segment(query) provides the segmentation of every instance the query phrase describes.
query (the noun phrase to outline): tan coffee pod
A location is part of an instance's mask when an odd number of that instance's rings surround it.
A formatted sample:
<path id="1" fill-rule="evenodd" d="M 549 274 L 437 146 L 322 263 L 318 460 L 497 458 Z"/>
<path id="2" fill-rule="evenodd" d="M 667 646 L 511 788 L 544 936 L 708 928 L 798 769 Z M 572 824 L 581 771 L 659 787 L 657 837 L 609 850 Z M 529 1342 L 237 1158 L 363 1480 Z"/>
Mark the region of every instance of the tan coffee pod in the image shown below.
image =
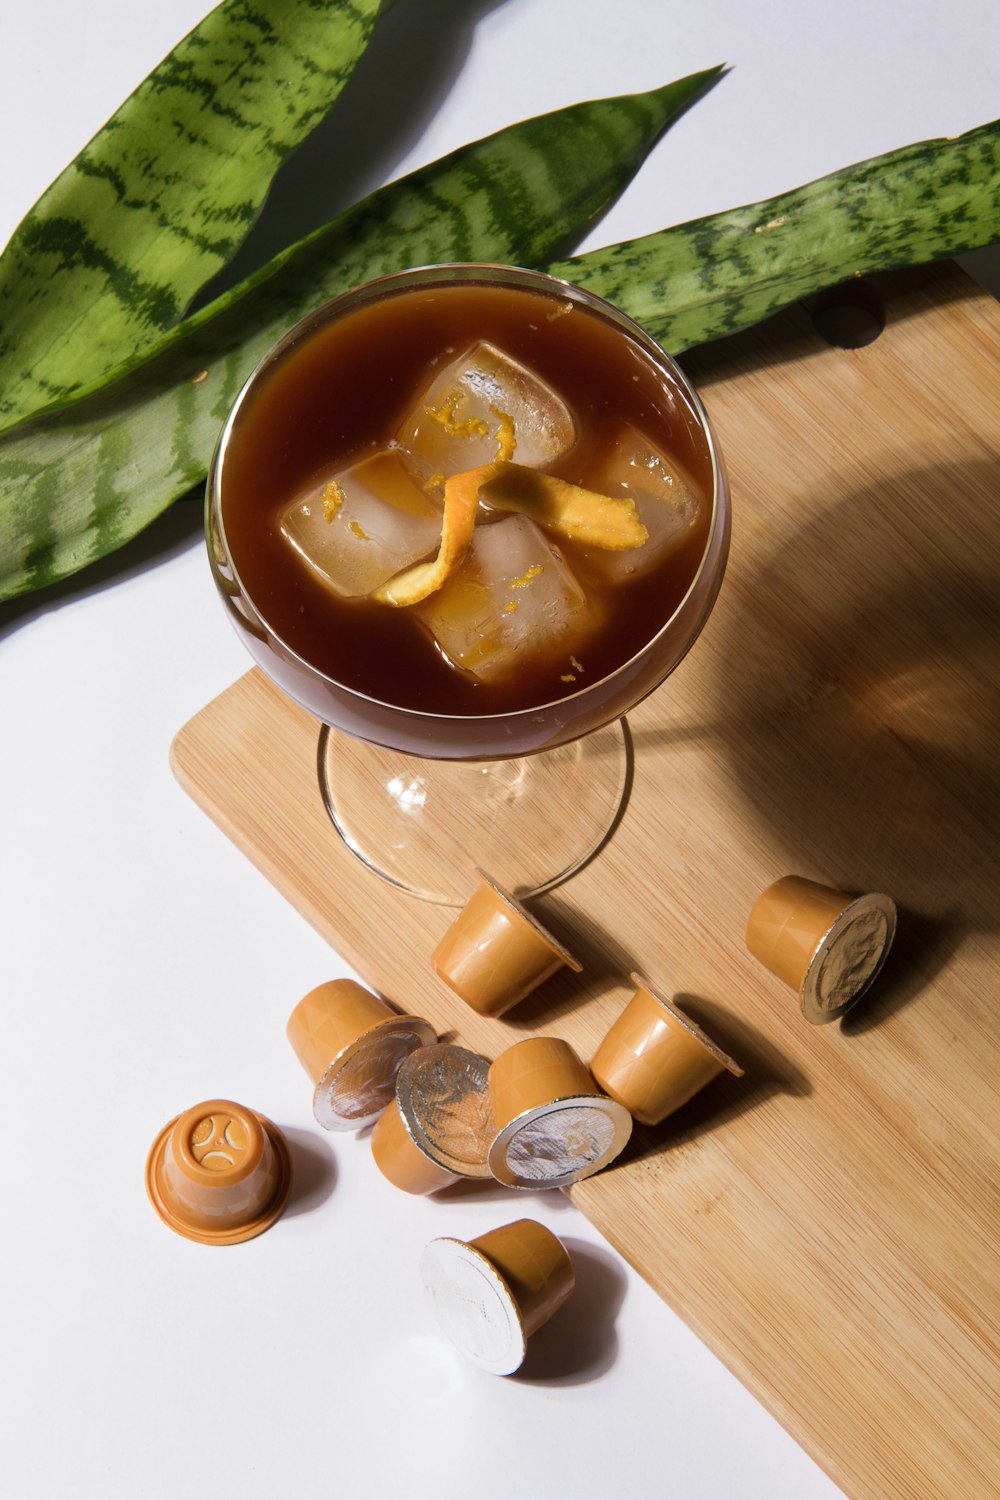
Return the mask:
<path id="1" fill-rule="evenodd" d="M 171 1121 L 157 1134 L 146 1163 L 146 1190 L 159 1217 L 178 1234 L 201 1243 L 222 1245 L 238 1243 L 266 1231 L 284 1210 L 291 1182 L 291 1163 L 282 1133 L 266 1118 L 229 1100 L 211 1100 L 193 1107 Z"/>
<path id="2" fill-rule="evenodd" d="M 372 1154 L 377 1166 L 387 1180 L 402 1191 L 417 1195 L 424 1195 L 438 1190 L 460 1180 L 458 1174 L 436 1162 L 423 1145 L 416 1141 L 405 1123 L 397 1102 L 394 1098 L 380 1116 L 372 1132 L 371 1143 Z"/>
<path id="3" fill-rule="evenodd" d="M 521 904 L 482 871 L 477 871 L 481 884 L 439 942 L 430 960 L 439 976 L 476 1012 L 496 1017 L 505 1013 L 564 965 L 580 973 L 581 965 Z"/>
<path id="4" fill-rule="evenodd" d="M 414 1016 L 400 1015 L 352 979 L 338 979 L 322 984 L 308 993 L 294 1009 L 287 1024 L 287 1037 L 315 1087 L 313 1106 L 316 1121 L 328 1130 L 362 1129 L 376 1120 L 394 1096 L 396 1077 L 401 1064 L 414 1050 L 437 1040 L 432 1025 Z"/>
<path id="5" fill-rule="evenodd" d="M 632 1120 L 627 1110 L 598 1090 L 588 1070 L 567 1043 L 557 1038 L 531 1037 L 504 1051 L 491 1066 L 489 1078 L 491 1108 L 498 1133 L 489 1150 L 489 1166 L 494 1177 L 506 1186 L 530 1188 L 561 1187 L 590 1176 L 608 1165 L 623 1149 L 631 1134 Z"/>
<path id="6" fill-rule="evenodd" d="M 858 1000 L 881 969 L 895 934 L 897 915 L 894 902 L 886 895 L 878 893 L 855 897 L 799 876 L 786 876 L 771 885 L 758 899 L 749 916 L 746 932 L 746 946 L 769 970 L 798 992 L 804 1017 L 815 1025 L 836 1019 Z"/>
<path id="7" fill-rule="evenodd" d="M 438 1165 L 463 1178 L 489 1178 L 488 1151 L 495 1134 L 489 1096 L 487 1059 L 467 1049 L 453 1045 L 435 1044 L 415 1051 L 401 1066 L 396 1083 L 396 1101 L 401 1118 L 412 1140 Z"/>
<path id="8" fill-rule="evenodd" d="M 454 1239 L 437 1239 L 426 1247 L 421 1260 L 421 1274 L 425 1290 L 442 1330 L 460 1351 L 489 1373 L 511 1374 L 523 1363 L 529 1338 L 564 1304 L 574 1288 L 574 1273 L 569 1254 L 558 1238 L 542 1225 L 527 1218 L 494 1230 L 467 1243 Z"/>
<path id="9" fill-rule="evenodd" d="M 591 1073 L 602 1089 L 629 1110 L 633 1118 L 645 1124 L 656 1125 L 691 1098 L 724 1069 L 740 1077 L 744 1070 L 721 1050 L 680 1008 L 656 993 L 636 974 L 630 975 L 637 990 L 600 1045 L 591 1064 Z"/>

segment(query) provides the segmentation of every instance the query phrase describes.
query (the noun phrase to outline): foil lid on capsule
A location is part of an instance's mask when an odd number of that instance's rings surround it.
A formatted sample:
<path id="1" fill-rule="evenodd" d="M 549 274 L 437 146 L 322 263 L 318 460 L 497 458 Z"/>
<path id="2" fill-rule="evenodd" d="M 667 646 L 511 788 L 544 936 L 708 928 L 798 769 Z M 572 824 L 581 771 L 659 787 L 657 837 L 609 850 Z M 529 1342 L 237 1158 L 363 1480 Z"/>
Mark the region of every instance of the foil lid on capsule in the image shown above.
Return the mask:
<path id="1" fill-rule="evenodd" d="M 747 921 L 746 947 L 766 967 L 798 993 L 804 1018 L 813 1024 L 825 1024 L 844 1014 L 871 985 L 885 962 L 895 934 L 898 916 L 894 901 L 882 892 L 855 896 L 798 876 L 785 876 L 767 888 L 757 900 Z"/>
<path id="2" fill-rule="evenodd" d="M 353 980 L 339 979 L 317 986 L 299 1002 L 288 1021 L 287 1037 L 315 1087 L 313 1106 L 315 1120 L 328 1130 L 360 1130 L 374 1123 L 394 1098 L 397 1073 L 405 1060 L 416 1050 L 437 1040 L 433 1026 L 419 1017 L 402 1015 Z"/>
<path id="3" fill-rule="evenodd" d="M 586 1067 L 567 1043 L 551 1037 L 533 1037 L 514 1045 L 498 1057 L 490 1069 L 490 1099 L 497 1132 L 488 1157 L 491 1174 L 504 1185 L 522 1188 L 564 1187 L 602 1170 L 618 1156 L 630 1138 L 633 1118 L 623 1106 L 600 1091 Z"/>
<path id="4" fill-rule="evenodd" d="M 425 1293 L 443 1332 L 461 1353 L 489 1373 L 505 1375 L 515 1372 L 525 1360 L 529 1338 L 552 1317 L 574 1290 L 574 1273 L 570 1256 L 559 1239 L 547 1228 L 532 1220 L 521 1220 L 489 1232 L 469 1242 L 448 1238 L 433 1240 L 423 1251 L 420 1268 Z"/>
<path id="5" fill-rule="evenodd" d="M 489 1178 L 488 1154 L 495 1132 L 489 1094 L 489 1064 L 487 1059 L 467 1049 L 449 1044 L 432 1044 L 412 1053 L 401 1065 L 396 1082 L 396 1103 L 410 1137 L 432 1161 L 461 1178 Z"/>

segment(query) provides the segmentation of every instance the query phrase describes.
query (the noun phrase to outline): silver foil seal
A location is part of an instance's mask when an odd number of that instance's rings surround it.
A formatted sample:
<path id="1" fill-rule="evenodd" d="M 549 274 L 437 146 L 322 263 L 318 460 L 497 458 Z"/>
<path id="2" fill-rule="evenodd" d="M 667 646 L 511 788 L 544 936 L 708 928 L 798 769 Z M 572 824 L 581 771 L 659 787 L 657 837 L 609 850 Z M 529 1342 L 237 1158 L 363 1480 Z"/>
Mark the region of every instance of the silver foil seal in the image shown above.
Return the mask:
<path id="1" fill-rule="evenodd" d="M 801 999 L 803 1014 L 813 1025 L 835 1020 L 854 1004 L 870 985 L 884 964 L 895 934 L 897 915 L 895 904 L 887 895 L 877 893 L 861 897 L 847 906 L 818 944 L 802 984 Z"/>
<path id="2" fill-rule="evenodd" d="M 418 1018 L 406 1016 L 389 1020 L 374 1027 L 342 1050 L 321 1078 L 314 1094 L 314 1117 L 324 1128 L 334 1130 L 360 1130 L 375 1122 L 394 1097 L 398 1072 L 409 1057 L 437 1039 L 432 1026 Z"/>
<path id="3" fill-rule="evenodd" d="M 584 1095 L 555 1101 L 530 1110 L 511 1121 L 495 1139 L 489 1152 L 489 1166 L 494 1177 L 506 1186 L 526 1188 L 548 1188 L 568 1186 L 603 1169 L 621 1153 L 631 1134 L 632 1118 L 622 1105 L 602 1095 Z"/>
<path id="4" fill-rule="evenodd" d="M 396 1103 L 411 1138 L 432 1161 L 463 1178 L 489 1178 L 488 1153 L 495 1131 L 489 1098 L 487 1059 L 467 1049 L 447 1044 L 434 1044 L 414 1053 L 403 1062 L 396 1080 Z"/>
<path id="5" fill-rule="evenodd" d="M 426 1296 L 443 1332 L 461 1353 L 488 1372 L 500 1375 L 513 1373 L 523 1362 L 527 1346 L 527 1336 L 520 1310 L 510 1289 L 490 1261 L 471 1246 L 453 1239 L 438 1239 L 426 1246 L 421 1259 L 420 1270 Z"/>

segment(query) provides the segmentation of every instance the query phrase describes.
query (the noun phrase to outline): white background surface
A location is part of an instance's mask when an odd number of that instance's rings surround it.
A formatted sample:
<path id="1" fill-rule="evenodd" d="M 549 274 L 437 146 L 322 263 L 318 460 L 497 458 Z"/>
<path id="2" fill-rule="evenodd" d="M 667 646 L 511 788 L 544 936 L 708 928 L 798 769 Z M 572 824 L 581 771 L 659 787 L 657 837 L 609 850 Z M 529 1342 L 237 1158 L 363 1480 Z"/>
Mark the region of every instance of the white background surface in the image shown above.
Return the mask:
<path id="1" fill-rule="evenodd" d="M 637 1493 L 691 1500 L 828 1500 L 840 1492 L 559 1194 L 511 1198 L 498 1189 L 431 1202 L 398 1195 L 375 1171 L 366 1141 L 322 1134 L 311 1119 L 310 1089 L 282 1033 L 293 1003 L 344 965 L 172 783 L 166 755 L 173 732 L 250 665 L 215 600 L 200 545 L 198 505 L 183 504 L 111 566 L 0 613 L 2 1025 L 0 1095 L 3 1188 L 0 1488 L 14 1500 L 50 1497 L 361 1495 L 553 1497 Z M 725 60 L 734 70 L 674 128 L 587 244 L 605 243 L 777 192 L 861 158 L 934 134 L 953 134 L 995 117 L 1000 14 L 993 0 L 692 4 L 674 0 L 400 0 L 329 130 L 304 152 L 258 232 L 258 249 L 272 248 L 369 188 L 507 122 L 579 99 L 645 88 Z M 0 243 L 48 183 L 150 69 L 207 10 L 203 0 L 100 0 L 94 5 L 36 0 L 6 13 L 0 61 Z M 424 1243 L 440 1233 L 466 1238 L 528 1211 L 566 1238 L 578 1261 L 581 1294 L 540 1339 L 524 1377 L 503 1381 L 469 1368 L 436 1334 L 421 1299 L 415 1268 Z M 229 1252 L 191 1245 L 160 1226 L 142 1191 L 143 1158 L 159 1126 L 186 1106 L 221 1093 L 264 1111 L 288 1130 L 299 1183 L 292 1209 L 270 1234 Z"/>

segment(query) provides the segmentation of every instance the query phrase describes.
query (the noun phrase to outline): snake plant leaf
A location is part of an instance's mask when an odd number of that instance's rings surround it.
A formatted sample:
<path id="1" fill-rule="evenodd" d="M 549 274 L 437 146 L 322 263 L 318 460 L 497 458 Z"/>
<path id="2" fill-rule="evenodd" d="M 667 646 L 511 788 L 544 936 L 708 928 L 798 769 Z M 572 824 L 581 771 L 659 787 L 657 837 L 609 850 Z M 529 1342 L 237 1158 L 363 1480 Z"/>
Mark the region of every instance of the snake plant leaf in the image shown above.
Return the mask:
<path id="1" fill-rule="evenodd" d="M 94 393 L 0 435 L 0 599 L 20 594 L 66 576 L 123 544 L 205 476 L 214 444 L 231 403 L 254 366 L 287 327 L 317 304 L 371 277 L 427 262 L 474 259 L 537 265 L 579 238 L 632 176 L 663 129 L 718 75 L 716 68 L 655 91 L 576 105 L 507 128 L 379 190 L 187 320 L 132 369 Z"/>
<path id="2" fill-rule="evenodd" d="M 955 137 L 924 141 L 866 161 L 769 200 L 714 215 L 550 265 L 551 273 L 577 282 L 622 307 L 674 353 L 750 326 L 795 301 L 856 275 L 917 265 L 966 252 L 1000 240 L 1000 120 Z"/>
<path id="3" fill-rule="evenodd" d="M 169 54 L 47 190 L 19 225 L 0 259 L 0 428 L 99 378 L 179 321 L 196 293 L 230 260 L 259 213 L 274 175 L 287 156 L 327 114 L 366 47 L 381 0 L 225 0 Z"/>

